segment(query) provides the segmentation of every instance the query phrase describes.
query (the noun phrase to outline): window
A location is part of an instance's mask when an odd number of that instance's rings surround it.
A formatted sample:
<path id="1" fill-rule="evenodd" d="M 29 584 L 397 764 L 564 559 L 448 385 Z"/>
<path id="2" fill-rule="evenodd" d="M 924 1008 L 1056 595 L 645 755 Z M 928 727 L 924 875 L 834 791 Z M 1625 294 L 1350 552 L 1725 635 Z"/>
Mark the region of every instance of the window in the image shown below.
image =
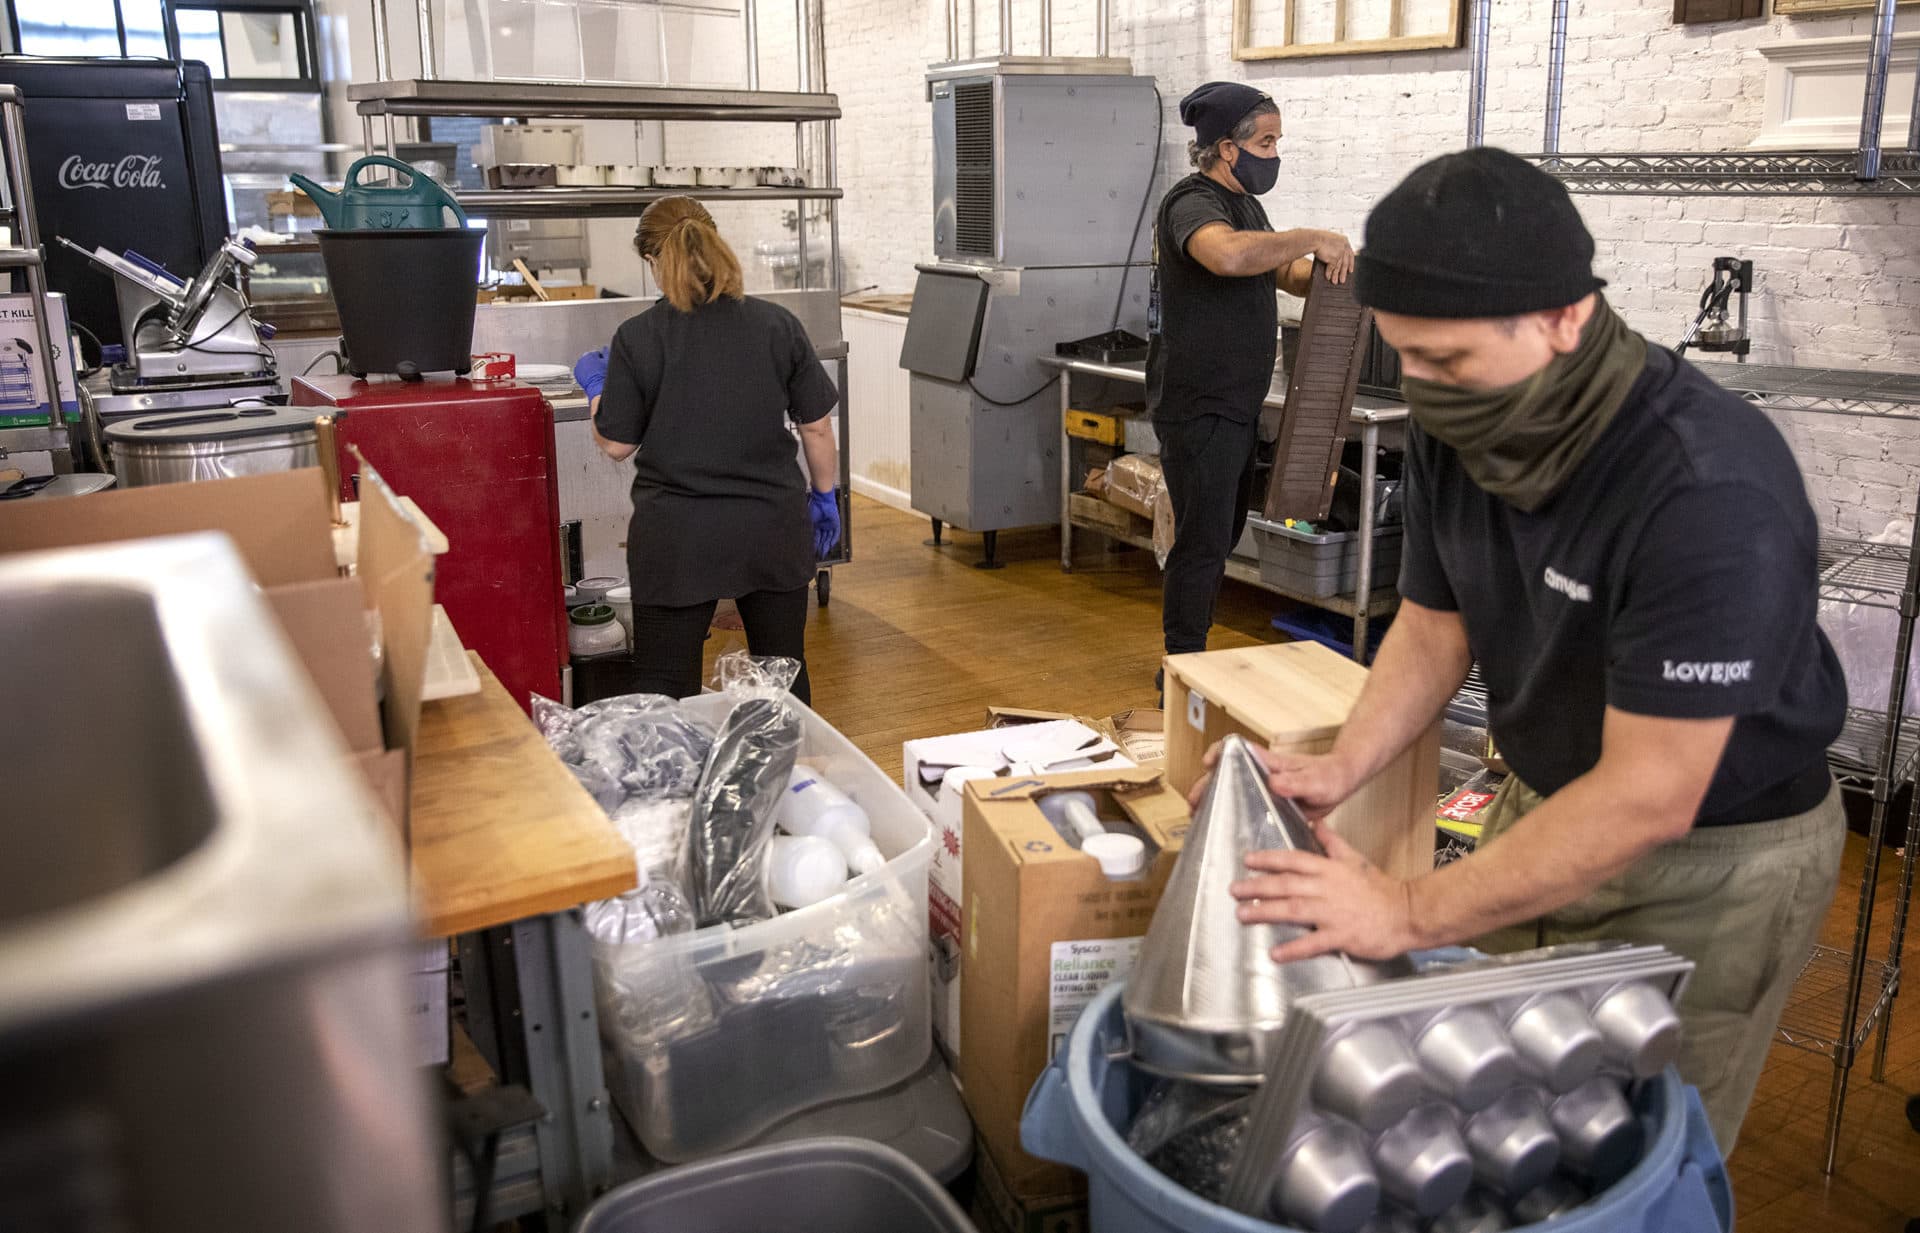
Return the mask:
<path id="1" fill-rule="evenodd" d="M 302 8 L 229 5 L 218 7 L 175 5 L 171 13 L 180 58 L 206 62 L 216 82 L 232 88 L 270 89 L 295 84 L 318 89 L 318 74 L 310 37 L 311 10 Z"/>
<path id="2" fill-rule="evenodd" d="M 15 47 L 23 54 L 46 56 L 166 56 L 166 39 L 161 0 L 14 0 L 10 7 Z"/>
<path id="3" fill-rule="evenodd" d="M 22 54 L 67 57 L 148 57 L 206 62 L 218 87 L 261 90 L 320 89 L 312 31 L 316 27 L 310 0 L 227 0 L 223 3 L 175 4 L 165 0 L 9 0 L 9 17 L 13 23 L 14 43 Z"/>
<path id="4" fill-rule="evenodd" d="M 311 54 L 305 37 L 304 14 L 296 10 L 224 9 L 175 6 L 174 15 L 181 58 L 206 62 L 215 79 L 256 83 L 308 80 L 317 77 L 310 63 Z"/>

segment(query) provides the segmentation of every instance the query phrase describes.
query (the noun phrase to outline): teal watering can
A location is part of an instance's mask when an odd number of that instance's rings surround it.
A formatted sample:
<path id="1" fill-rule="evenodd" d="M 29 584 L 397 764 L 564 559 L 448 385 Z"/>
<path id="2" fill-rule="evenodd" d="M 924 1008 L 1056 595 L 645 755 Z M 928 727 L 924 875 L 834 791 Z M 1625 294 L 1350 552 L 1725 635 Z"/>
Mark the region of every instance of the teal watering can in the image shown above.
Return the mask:
<path id="1" fill-rule="evenodd" d="M 303 175 L 291 174 L 289 180 L 310 197 L 320 211 L 329 229 L 344 231 L 413 229 L 447 229 L 442 210 L 450 209 L 458 221 L 454 226 L 465 229 L 468 219 L 454 197 L 435 180 L 402 161 L 377 154 L 359 159 L 348 170 L 341 192 L 331 192 Z M 363 168 L 379 165 L 404 173 L 409 181 L 405 187 L 386 185 L 363 185 L 358 182 Z"/>

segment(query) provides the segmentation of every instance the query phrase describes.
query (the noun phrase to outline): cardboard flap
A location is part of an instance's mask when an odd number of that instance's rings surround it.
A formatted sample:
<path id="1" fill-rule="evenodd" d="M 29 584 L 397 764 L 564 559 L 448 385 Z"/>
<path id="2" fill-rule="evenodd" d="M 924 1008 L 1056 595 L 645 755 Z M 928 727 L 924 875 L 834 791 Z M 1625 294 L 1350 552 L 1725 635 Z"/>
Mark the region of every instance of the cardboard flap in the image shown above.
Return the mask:
<path id="1" fill-rule="evenodd" d="M 411 861 L 411 837 L 408 826 L 408 794 L 407 751 L 399 749 L 361 752 L 355 755 L 357 765 L 372 794 L 385 810 L 402 839 L 403 849 Z"/>
<path id="2" fill-rule="evenodd" d="M 1160 785 L 1163 777 L 1161 771 L 1142 768 L 1086 771 L 1010 780 L 969 781 L 965 786 L 965 792 L 984 801 L 1027 800 L 1065 790 L 1112 791 L 1117 795 L 1155 789 Z"/>
<path id="3" fill-rule="evenodd" d="M 205 482 L 160 485 L 111 491 L 88 496 L 0 503 L 0 554 L 79 546 L 211 530 L 228 533 L 254 579 L 264 587 L 335 577 L 336 571 L 324 477 L 318 468 Z"/>
<path id="4" fill-rule="evenodd" d="M 368 605 L 378 612 L 385 655 L 383 660 L 384 698 L 382 710 L 388 746 L 412 750 L 417 732 L 431 635 L 435 560 L 425 533 L 408 518 L 399 500 L 362 456 L 359 460 L 361 505 L 357 571 Z"/>
<path id="5" fill-rule="evenodd" d="M 358 753 L 382 751 L 383 742 L 372 671 L 371 633 L 356 642 L 350 631 L 367 629 L 362 589 L 353 579 L 337 579 L 290 584 L 269 589 L 265 596 L 340 729 L 348 748 Z"/>
<path id="6" fill-rule="evenodd" d="M 1039 799 L 1065 790 L 1105 794 L 1160 849 L 1178 848 L 1190 826 L 1190 813 L 1184 799 L 1167 785 L 1161 772 L 1146 768 L 1068 773 L 1001 781 L 970 781 L 966 786 L 968 812 L 979 816 L 1017 865 L 1092 859 L 1062 840 L 1038 804 Z"/>
<path id="7" fill-rule="evenodd" d="M 986 708 L 987 726 L 990 730 L 1041 723 L 1072 720 L 1086 721 L 1073 714 L 1053 711 L 991 705 Z"/>

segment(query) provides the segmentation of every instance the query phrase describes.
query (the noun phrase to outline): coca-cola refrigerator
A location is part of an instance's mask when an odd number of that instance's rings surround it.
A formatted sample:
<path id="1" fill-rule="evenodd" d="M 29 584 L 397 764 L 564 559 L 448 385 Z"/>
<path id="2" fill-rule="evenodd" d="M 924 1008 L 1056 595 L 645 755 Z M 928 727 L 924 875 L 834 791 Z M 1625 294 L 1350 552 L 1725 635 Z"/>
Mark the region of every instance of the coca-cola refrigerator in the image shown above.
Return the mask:
<path id="1" fill-rule="evenodd" d="M 567 650 L 553 425 L 550 407 L 537 389 L 515 382 L 486 382 L 443 376 L 414 381 L 313 377 L 295 379 L 290 398 L 295 405 L 338 407 L 342 497 L 353 500 L 358 464 L 349 448 L 355 445 L 395 491 L 413 500 L 450 543 L 436 570 L 435 592 L 466 648 L 475 651 L 519 705 L 527 709 L 531 693 L 559 700 Z"/>
<path id="2" fill-rule="evenodd" d="M 62 236 L 89 250 L 101 246 L 116 254 L 132 250 L 190 281 L 227 238 L 228 226 L 212 86 L 207 66 L 197 62 L 0 56 L 0 83 L 15 85 L 23 92 L 28 162 L 50 286 L 69 295 L 70 316 L 106 343 L 122 341 L 113 278 L 89 264 L 82 255 L 51 242 Z"/>

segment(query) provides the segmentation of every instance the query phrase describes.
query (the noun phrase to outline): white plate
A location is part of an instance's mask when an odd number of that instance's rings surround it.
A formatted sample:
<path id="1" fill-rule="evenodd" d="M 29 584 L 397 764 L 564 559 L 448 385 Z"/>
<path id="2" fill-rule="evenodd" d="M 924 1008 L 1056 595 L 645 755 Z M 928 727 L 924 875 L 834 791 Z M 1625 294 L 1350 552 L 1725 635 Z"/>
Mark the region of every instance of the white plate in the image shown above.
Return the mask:
<path id="1" fill-rule="evenodd" d="M 527 363 L 516 365 L 516 374 L 519 379 L 537 385 L 545 385 L 572 384 L 572 368 L 561 364 Z"/>

